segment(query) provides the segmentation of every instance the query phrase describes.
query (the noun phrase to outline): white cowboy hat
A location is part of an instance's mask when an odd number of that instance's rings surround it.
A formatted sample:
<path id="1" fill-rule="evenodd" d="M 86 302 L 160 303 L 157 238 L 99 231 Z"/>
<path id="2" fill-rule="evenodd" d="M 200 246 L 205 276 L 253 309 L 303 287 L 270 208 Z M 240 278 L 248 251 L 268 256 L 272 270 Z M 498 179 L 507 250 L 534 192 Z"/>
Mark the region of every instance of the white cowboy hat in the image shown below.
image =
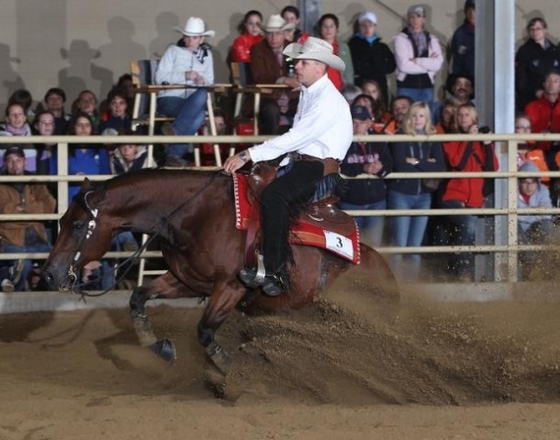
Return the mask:
<path id="1" fill-rule="evenodd" d="M 333 48 L 331 44 L 324 40 L 314 37 L 309 37 L 303 45 L 298 43 L 292 43 L 283 50 L 283 54 L 293 59 L 306 59 L 318 61 L 323 63 L 334 69 L 341 71 L 345 71 L 345 64 L 343 60 L 337 56 L 333 54 Z"/>
<path id="2" fill-rule="evenodd" d="M 280 31 L 291 30 L 295 28 L 295 23 L 288 23 L 279 15 L 271 15 L 265 24 L 259 24 L 259 26 L 263 31 L 268 32 L 278 32 Z"/>
<path id="3" fill-rule="evenodd" d="M 211 30 L 205 31 L 205 26 L 204 22 L 201 18 L 195 17 L 190 17 L 186 22 L 184 28 L 176 27 L 174 29 L 179 32 L 186 36 L 197 36 L 214 37 L 215 31 Z"/>

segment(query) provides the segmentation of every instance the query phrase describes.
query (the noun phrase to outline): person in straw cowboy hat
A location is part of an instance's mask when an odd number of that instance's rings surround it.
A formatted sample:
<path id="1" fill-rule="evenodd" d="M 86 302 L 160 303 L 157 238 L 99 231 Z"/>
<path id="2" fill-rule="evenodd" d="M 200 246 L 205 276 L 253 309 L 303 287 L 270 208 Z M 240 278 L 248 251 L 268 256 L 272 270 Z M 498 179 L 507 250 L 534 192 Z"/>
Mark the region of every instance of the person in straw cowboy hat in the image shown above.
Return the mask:
<path id="1" fill-rule="evenodd" d="M 158 65 L 155 75 L 156 84 L 181 84 L 191 86 L 201 86 L 214 84 L 214 69 L 212 53 L 208 45 L 204 44 L 205 37 L 214 37 L 215 32 L 211 30 L 205 30 L 205 22 L 199 17 L 190 17 L 183 28 L 178 27 L 174 29 L 184 35 L 182 41 L 184 45 L 170 45 L 165 52 Z M 160 113 L 176 118 L 172 124 L 164 124 L 161 131 L 166 135 L 194 135 L 204 122 L 207 97 L 207 88 L 186 88 L 184 89 L 174 89 L 161 91 L 158 95 L 157 107 Z M 168 156 L 180 159 L 189 151 L 189 146 L 184 144 L 172 144 L 168 151 Z"/>
<path id="2" fill-rule="evenodd" d="M 263 253 L 266 276 L 257 278 L 255 268 L 243 268 L 239 274 L 240 281 L 251 287 L 260 285 L 265 295 L 276 296 L 289 287 L 288 264 L 291 258 L 288 241 L 290 221 L 312 198 L 324 176 L 330 176 L 327 182 L 333 185 L 338 183 L 339 162 L 343 160 L 352 142 L 353 128 L 349 106 L 345 99 L 328 78 L 327 71 L 329 67 L 343 71 L 345 63 L 333 53 L 333 47 L 326 41 L 310 36 L 304 44 L 292 43 L 284 49 L 283 54 L 295 60 L 296 77 L 301 85 L 301 96 L 293 127 L 289 132 L 243 151 L 227 159 L 224 165 L 225 172 L 232 174 L 249 161 L 257 162 L 275 159 L 288 153 L 293 160 L 286 164 L 285 172 L 264 189 L 261 200 L 262 208 Z"/>
<path id="3" fill-rule="evenodd" d="M 296 78 L 290 75 L 289 65 L 282 52 L 288 42 L 286 38 L 288 30 L 293 29 L 294 25 L 288 23 L 279 15 L 271 15 L 261 27 L 265 35 L 265 39 L 251 47 L 250 66 L 251 79 L 258 84 L 285 84 L 293 90 L 285 89 L 276 91 L 262 100 L 259 117 L 260 132 L 264 134 L 280 134 L 288 130 L 296 111 L 299 92 L 294 90 L 300 87 Z M 284 123 L 281 127 L 281 118 Z"/>

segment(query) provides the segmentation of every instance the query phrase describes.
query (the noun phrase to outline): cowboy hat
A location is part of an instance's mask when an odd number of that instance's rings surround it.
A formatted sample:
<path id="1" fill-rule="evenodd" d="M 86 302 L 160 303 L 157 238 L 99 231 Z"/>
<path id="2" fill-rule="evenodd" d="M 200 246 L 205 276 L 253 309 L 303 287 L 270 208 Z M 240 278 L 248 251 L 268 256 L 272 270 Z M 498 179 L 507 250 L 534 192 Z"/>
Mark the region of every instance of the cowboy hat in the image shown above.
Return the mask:
<path id="1" fill-rule="evenodd" d="M 288 23 L 279 15 L 271 15 L 268 19 L 265 24 L 259 23 L 259 26 L 263 31 L 271 33 L 272 32 L 276 32 L 295 29 L 295 25 L 292 23 Z"/>
<path id="2" fill-rule="evenodd" d="M 334 69 L 341 71 L 345 70 L 345 64 L 343 60 L 337 56 L 333 54 L 333 48 L 331 44 L 324 40 L 314 37 L 309 37 L 303 45 L 298 43 L 291 43 L 284 49 L 283 54 L 295 60 L 302 59 L 306 59 L 318 61 L 323 63 Z"/>
<path id="3" fill-rule="evenodd" d="M 205 26 L 204 22 L 201 18 L 195 17 L 190 17 L 186 22 L 184 28 L 177 27 L 173 28 L 178 32 L 179 32 L 186 36 L 197 36 L 214 37 L 215 31 L 211 30 L 205 31 Z"/>

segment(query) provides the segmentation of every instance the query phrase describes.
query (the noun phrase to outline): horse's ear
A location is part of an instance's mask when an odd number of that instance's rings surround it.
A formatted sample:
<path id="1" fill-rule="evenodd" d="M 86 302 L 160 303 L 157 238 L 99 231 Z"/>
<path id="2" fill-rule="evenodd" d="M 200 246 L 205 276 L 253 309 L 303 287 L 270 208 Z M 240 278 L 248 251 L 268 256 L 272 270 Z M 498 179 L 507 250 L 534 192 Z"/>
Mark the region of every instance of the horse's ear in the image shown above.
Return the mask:
<path id="1" fill-rule="evenodd" d="M 93 186 L 91 181 L 86 177 L 82 183 L 81 186 L 81 191 L 84 192 L 91 190 Z"/>

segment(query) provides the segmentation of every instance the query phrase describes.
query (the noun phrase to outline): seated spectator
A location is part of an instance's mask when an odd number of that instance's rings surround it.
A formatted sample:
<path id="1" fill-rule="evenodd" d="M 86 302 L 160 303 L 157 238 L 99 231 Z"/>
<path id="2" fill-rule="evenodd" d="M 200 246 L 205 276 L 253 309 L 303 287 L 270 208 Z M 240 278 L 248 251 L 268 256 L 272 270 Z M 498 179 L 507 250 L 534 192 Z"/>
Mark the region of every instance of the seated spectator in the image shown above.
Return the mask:
<path id="1" fill-rule="evenodd" d="M 337 37 L 339 26 L 339 21 L 337 16 L 333 14 L 323 14 L 320 18 L 316 25 L 317 32 L 320 38 L 330 43 L 333 47 L 333 53 L 341 58 L 344 62 L 346 67 L 343 72 L 337 70 L 332 68 L 328 69 L 327 73 L 329 77 L 338 90 L 342 90 L 344 84 L 348 83 L 352 84 L 354 80 L 354 72 L 350 50 L 347 44 L 337 39 Z"/>
<path id="2" fill-rule="evenodd" d="M 253 81 L 258 84 L 285 84 L 288 88 L 278 90 L 262 98 L 259 116 L 260 133 L 273 135 L 285 132 L 291 127 L 297 108 L 299 92 L 293 91 L 301 86 L 295 77 L 289 75 L 289 66 L 282 52 L 288 42 L 286 38 L 286 31 L 294 28 L 294 24 L 288 23 L 279 15 L 271 15 L 263 26 L 266 39 L 252 46 L 251 51 L 250 71 Z"/>
<path id="3" fill-rule="evenodd" d="M 363 93 L 371 96 L 376 102 L 376 107 L 380 110 L 381 119 L 378 114 L 375 119 L 379 120 L 386 122 L 391 119 L 391 115 L 387 111 L 387 107 L 386 103 L 387 101 L 379 84 L 376 80 L 371 79 L 367 79 L 363 81 L 361 88 Z"/>
<path id="4" fill-rule="evenodd" d="M 443 143 L 443 151 L 448 164 L 451 171 L 461 172 L 494 171 L 498 170 L 498 162 L 492 142 L 468 141 L 455 141 Z M 455 177 L 447 179 L 439 207 L 446 209 L 459 209 L 480 208 L 484 207 L 484 198 L 488 194 L 484 194 L 485 178 L 478 178 Z M 475 244 L 475 228 L 477 216 L 465 211 L 465 214 L 446 216 L 450 224 L 447 243 L 456 246 L 471 246 Z M 469 252 L 462 252 L 451 255 L 448 267 L 460 281 L 474 282 L 474 255 Z M 458 107 L 456 117 L 457 133 L 474 134 L 479 134 L 478 115 L 475 107 L 471 104 L 463 104 Z"/>
<path id="5" fill-rule="evenodd" d="M 445 99 L 439 107 L 439 113 L 435 127 L 438 134 L 449 134 L 454 132 L 456 125 L 456 121 L 455 121 L 457 109 L 457 105 L 455 101 L 451 99 Z"/>
<path id="6" fill-rule="evenodd" d="M 465 18 L 463 24 L 456 29 L 452 37 L 450 49 L 452 58 L 451 74 L 458 75 L 474 78 L 475 74 L 475 0 L 465 0 L 464 11 Z"/>
<path id="7" fill-rule="evenodd" d="M 518 168 L 526 161 L 530 161 L 538 167 L 542 171 L 549 171 L 548 163 L 543 150 L 539 148 L 536 141 L 530 140 L 522 143 L 518 143 Z M 526 134 L 531 133 L 531 121 L 525 114 L 518 114 L 515 119 L 515 134 Z M 550 182 L 550 177 L 546 176 L 542 176 L 540 182 L 548 186 Z"/>
<path id="8" fill-rule="evenodd" d="M 530 20 L 526 27 L 529 37 L 524 44 L 518 48 L 515 58 L 515 77 L 516 107 L 518 111 L 523 111 L 530 102 L 542 97 L 543 91 L 543 84 L 545 80 L 545 75 L 551 71 L 560 69 L 560 49 L 551 41 L 547 37 L 547 24 L 544 18 L 537 17 Z"/>
<path id="9" fill-rule="evenodd" d="M 0 136 L 32 136 L 32 130 L 27 120 L 24 107 L 20 104 L 11 104 L 7 106 L 5 113 L 6 118 L 4 123 L 0 124 Z M 37 154 L 35 148 L 30 144 L 22 145 L 28 160 L 25 161 L 26 171 L 31 172 L 35 172 L 36 170 Z"/>
<path id="10" fill-rule="evenodd" d="M 530 102 L 525 109 L 525 114 L 530 118 L 533 132 L 536 133 L 560 133 L 560 105 L 558 105 L 558 100 L 560 93 L 560 71 L 550 71 L 545 76 L 543 86 L 544 89 L 541 97 Z M 550 150 L 551 142 L 539 142 L 538 146 L 546 152 Z"/>
<path id="11" fill-rule="evenodd" d="M 454 101 L 456 107 L 457 106 L 468 103 L 473 103 L 474 93 L 474 80 L 469 76 L 449 74 L 446 81 L 447 99 Z M 433 103 L 432 108 L 434 119 L 434 123 L 438 124 L 438 119 L 441 113 L 441 107 L 442 103 L 439 101 Z"/>
<path id="12" fill-rule="evenodd" d="M 377 33 L 377 16 L 372 12 L 367 11 L 362 13 L 358 18 L 358 31 L 351 38 L 348 43 L 354 68 L 354 83 L 359 86 L 362 86 L 363 82 L 370 79 L 377 81 L 380 87 L 385 106 L 388 107 L 389 90 L 388 89 L 387 76 L 395 71 L 396 66 L 396 62 L 394 54 L 386 44 L 382 42 Z"/>
<path id="13" fill-rule="evenodd" d="M 98 130 L 101 135 L 106 129 L 112 129 L 119 133 L 127 131 L 131 131 L 131 119 L 128 113 L 128 104 L 126 90 L 115 87 L 107 94 L 108 109 L 108 113 L 105 119 L 100 122 Z"/>
<path id="14" fill-rule="evenodd" d="M 308 33 L 298 28 L 300 21 L 300 12 L 298 8 L 294 6 L 289 5 L 284 7 L 279 15 L 289 24 L 294 25 L 288 29 L 287 28 L 286 37 L 286 41 L 302 44 L 306 41 L 309 36 Z"/>
<path id="15" fill-rule="evenodd" d="M 14 91 L 10 97 L 9 97 L 7 105 L 16 104 L 21 105 L 24 109 L 28 123 L 30 124 L 34 123 L 35 113 L 32 108 L 33 100 L 31 93 L 25 89 L 19 89 Z"/>
<path id="16" fill-rule="evenodd" d="M 418 178 L 412 178 L 392 179 L 388 181 L 388 209 L 429 209 L 432 203 L 432 193 L 422 185 L 422 172 L 436 172 L 445 170 L 445 163 L 440 143 L 431 141 L 418 142 L 414 141 L 400 141 L 392 144 L 390 149 L 393 159 L 393 172 L 417 173 Z M 391 217 L 392 239 L 394 246 L 405 247 L 412 247 L 421 246 L 424 236 L 428 219 L 426 215 L 416 216 L 403 215 Z M 411 106 L 402 123 L 398 133 L 411 135 L 424 134 L 434 134 L 435 130 L 431 123 L 430 109 L 427 103 L 417 102 Z M 420 254 L 395 254 L 392 260 L 392 267 L 398 278 L 418 279 L 420 270 L 421 258 Z"/>
<path id="17" fill-rule="evenodd" d="M 234 40 L 231 53 L 231 60 L 234 62 L 241 62 L 246 63 L 250 62 L 250 50 L 253 45 L 260 42 L 265 38 L 261 30 L 262 20 L 262 14 L 256 10 L 250 10 L 245 15 L 241 27 L 241 34 Z"/>
<path id="18" fill-rule="evenodd" d="M 126 99 L 127 107 L 127 114 L 130 119 L 132 116 L 132 112 L 134 103 L 135 91 L 136 86 L 134 84 L 132 76 L 130 73 L 125 73 L 120 76 L 117 81 L 116 88 L 124 91 L 124 95 Z M 110 106 L 110 100 L 108 100 L 109 104 Z"/>
<path id="19" fill-rule="evenodd" d="M 158 65 L 155 76 L 156 84 L 182 84 L 186 86 L 196 86 L 192 88 L 166 90 L 159 93 L 157 105 L 159 113 L 175 118 L 175 122 L 163 124 L 162 133 L 169 136 L 180 135 L 195 135 L 204 122 L 208 92 L 206 88 L 199 86 L 210 85 L 214 83 L 214 72 L 213 57 L 210 48 L 204 41 L 206 37 L 213 37 L 216 33 L 212 30 L 205 30 L 205 25 L 203 20 L 197 17 L 190 17 L 186 22 L 184 28 L 174 28 L 183 35 L 184 48 L 174 44 L 168 47 Z M 185 155 L 193 151 L 192 145 L 180 144 L 171 144 L 167 153 L 169 157 L 180 160 L 184 159 Z"/>
<path id="20" fill-rule="evenodd" d="M 49 214 L 54 213 L 56 201 L 44 184 L 23 182 L 0 184 L 0 214 Z M 2 252 L 8 253 L 31 252 L 48 252 L 52 249 L 43 223 L 39 221 L 5 221 L 0 223 L 0 232 Z M 8 266 L 0 268 L 1 287 L 3 292 L 20 291 L 26 290 L 26 280 L 32 269 L 32 261 L 26 259 L 11 262 Z M 26 159 L 24 150 L 19 146 L 10 146 L 3 155 L 5 166 L 5 174 L 15 176 L 31 174 L 25 171 L 25 163 Z"/>
<path id="21" fill-rule="evenodd" d="M 411 107 L 413 103 L 412 99 L 407 96 L 398 96 L 393 100 L 392 107 L 392 115 L 390 120 L 386 123 L 384 128 L 382 132 L 386 134 L 393 134 L 397 133 L 400 129 L 405 118 Z"/>
<path id="22" fill-rule="evenodd" d="M 384 210 L 387 206 L 386 200 L 387 192 L 386 184 L 383 179 L 392 169 L 392 158 L 386 142 L 353 142 L 348 151 L 341 165 L 341 173 L 349 177 L 354 177 L 360 174 L 369 174 L 379 177 L 374 179 L 355 179 L 347 180 L 347 190 L 341 198 L 341 209 L 348 210 Z M 360 241 L 374 247 L 382 245 L 384 217 L 380 216 L 361 216 L 354 218 L 360 230 Z M 355 105 L 350 108 L 353 121 L 354 136 L 367 135 L 371 120 L 369 112 L 364 106 Z"/>
<path id="23" fill-rule="evenodd" d="M 37 174 L 42 175 L 50 175 L 51 157 L 56 144 L 54 143 L 36 143 L 34 145 L 36 152 L 36 164 Z M 50 136 L 54 135 L 55 125 L 55 119 L 53 114 L 47 110 L 43 110 L 38 112 L 35 119 L 34 130 L 36 135 L 43 136 Z"/>
<path id="24" fill-rule="evenodd" d="M 425 30 L 426 16 L 424 7 L 420 5 L 414 5 L 408 8 L 407 17 L 407 26 L 393 38 L 395 55 L 397 67 L 397 95 L 408 95 L 412 100 L 425 102 L 432 106 L 434 99 L 434 82 L 435 76 L 442 66 L 443 62 L 443 57 L 439 41 L 436 37 Z"/>
<path id="25" fill-rule="evenodd" d="M 518 202 L 517 206 L 521 209 L 526 208 L 550 208 L 552 205 L 549 191 L 546 186 L 541 184 L 537 175 L 539 170 L 532 162 L 528 161 L 521 165 L 518 171 L 525 172 L 535 172 L 535 177 L 525 177 L 519 178 Z M 519 244 L 544 244 L 552 231 L 552 216 L 540 214 L 524 214 L 518 216 L 518 240 Z M 519 252 L 520 279 L 524 280 L 528 280 L 531 268 L 536 264 L 538 253 L 533 251 Z"/>
<path id="26" fill-rule="evenodd" d="M 99 126 L 100 122 L 100 113 L 98 107 L 98 101 L 96 95 L 92 91 L 88 90 L 84 90 L 80 92 L 80 93 L 74 103 L 72 109 L 72 115 L 79 111 L 88 114 L 94 125 L 94 128 L 98 131 Z"/>
<path id="27" fill-rule="evenodd" d="M 71 116 L 66 113 L 64 107 L 66 100 L 66 93 L 60 88 L 50 88 L 46 93 L 44 98 L 45 108 L 51 112 L 55 117 L 55 135 L 64 135 L 68 133 L 69 126 L 68 126 Z"/>
<path id="28" fill-rule="evenodd" d="M 138 170 L 149 167 L 148 166 L 147 148 L 143 145 L 131 144 L 119 144 L 117 148 L 115 149 L 110 162 L 111 174 L 122 174 L 126 172 Z M 122 133 L 122 135 L 134 135 L 134 132 L 130 131 L 128 132 Z"/>

